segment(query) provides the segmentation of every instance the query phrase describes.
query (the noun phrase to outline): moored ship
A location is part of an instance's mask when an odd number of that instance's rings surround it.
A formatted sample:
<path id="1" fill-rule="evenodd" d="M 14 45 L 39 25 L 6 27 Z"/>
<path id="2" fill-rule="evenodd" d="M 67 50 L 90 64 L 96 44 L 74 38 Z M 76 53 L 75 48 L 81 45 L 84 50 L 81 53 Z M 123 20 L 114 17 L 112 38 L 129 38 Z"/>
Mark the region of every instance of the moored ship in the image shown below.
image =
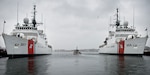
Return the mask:
<path id="1" fill-rule="evenodd" d="M 32 23 L 29 23 L 29 19 L 28 18 L 24 18 L 24 24 L 20 25 L 18 22 L 17 24 L 13 30 L 10 35 L 3 33 L 2 34 L 6 48 L 7 52 L 7 54 L 9 57 L 18 56 L 29 56 L 38 55 L 51 54 L 52 52 L 52 46 L 48 45 L 47 39 L 45 33 L 44 34 L 43 30 L 39 30 L 37 27 L 42 24 L 44 23 L 37 23 L 36 20 L 36 5 L 34 5 L 34 9 Z"/>
<path id="2" fill-rule="evenodd" d="M 126 20 L 123 25 L 121 25 L 119 20 L 118 17 L 118 8 L 117 10 L 117 15 L 116 15 L 117 17 L 116 22 L 115 24 L 111 24 L 110 26 L 112 29 L 113 30 L 109 30 L 109 36 L 107 37 L 106 38 L 103 45 L 99 46 L 99 53 L 102 54 L 114 54 L 125 55 L 123 54 L 130 55 L 142 55 L 144 53 L 144 49 L 148 38 L 148 34 L 144 37 L 143 37 L 139 34 L 138 33 L 134 27 L 130 27 L 129 28 L 128 23 Z"/>

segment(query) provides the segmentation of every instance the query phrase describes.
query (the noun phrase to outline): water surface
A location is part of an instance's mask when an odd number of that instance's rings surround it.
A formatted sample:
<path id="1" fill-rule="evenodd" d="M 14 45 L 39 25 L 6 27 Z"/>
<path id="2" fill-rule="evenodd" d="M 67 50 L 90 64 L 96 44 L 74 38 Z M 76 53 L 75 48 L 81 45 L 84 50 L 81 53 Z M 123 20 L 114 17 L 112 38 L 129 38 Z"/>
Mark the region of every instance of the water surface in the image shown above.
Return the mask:
<path id="1" fill-rule="evenodd" d="M 150 73 L 150 56 L 126 56 L 108 55 L 102 55 L 90 53 L 84 53 L 80 55 L 73 55 L 72 53 L 68 52 L 69 53 L 63 52 L 59 53 L 58 51 L 57 53 L 53 53 L 53 55 L 49 55 L 32 57 L 17 58 L 13 59 L 4 58 L 0 58 L 0 75 L 149 75 Z"/>

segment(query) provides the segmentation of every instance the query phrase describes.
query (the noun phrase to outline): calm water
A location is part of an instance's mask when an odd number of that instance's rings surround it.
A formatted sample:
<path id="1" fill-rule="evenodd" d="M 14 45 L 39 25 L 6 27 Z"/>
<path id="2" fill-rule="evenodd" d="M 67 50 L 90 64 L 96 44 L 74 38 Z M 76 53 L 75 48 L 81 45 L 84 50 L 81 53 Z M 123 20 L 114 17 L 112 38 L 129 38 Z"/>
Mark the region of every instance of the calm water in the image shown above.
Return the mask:
<path id="1" fill-rule="evenodd" d="M 139 56 L 123 56 L 111 55 L 107 55 L 89 54 L 76 55 L 72 55 L 72 53 L 54 53 L 53 55 L 39 56 L 33 57 L 27 58 L 29 57 L 12 59 L 4 58 L 0 58 L 0 75 L 150 75 L 150 56 L 145 56 L 141 57 Z"/>

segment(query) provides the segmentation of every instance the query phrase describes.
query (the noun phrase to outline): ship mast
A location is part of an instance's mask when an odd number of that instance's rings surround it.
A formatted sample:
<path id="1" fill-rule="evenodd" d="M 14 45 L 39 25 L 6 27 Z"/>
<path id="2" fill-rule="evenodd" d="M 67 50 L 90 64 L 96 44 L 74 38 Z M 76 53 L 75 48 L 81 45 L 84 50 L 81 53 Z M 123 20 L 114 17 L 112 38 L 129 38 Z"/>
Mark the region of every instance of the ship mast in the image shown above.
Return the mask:
<path id="1" fill-rule="evenodd" d="M 33 20 L 32 21 L 33 27 L 36 27 L 36 18 L 35 20 L 36 16 L 36 5 L 34 5 L 34 9 L 32 10 L 34 10 L 33 15 Z"/>
<path id="2" fill-rule="evenodd" d="M 116 26 L 118 27 L 120 24 L 120 22 L 118 18 L 118 12 L 119 12 L 117 7 L 116 11 L 117 9 L 117 13 L 116 17 L 117 15 Z"/>

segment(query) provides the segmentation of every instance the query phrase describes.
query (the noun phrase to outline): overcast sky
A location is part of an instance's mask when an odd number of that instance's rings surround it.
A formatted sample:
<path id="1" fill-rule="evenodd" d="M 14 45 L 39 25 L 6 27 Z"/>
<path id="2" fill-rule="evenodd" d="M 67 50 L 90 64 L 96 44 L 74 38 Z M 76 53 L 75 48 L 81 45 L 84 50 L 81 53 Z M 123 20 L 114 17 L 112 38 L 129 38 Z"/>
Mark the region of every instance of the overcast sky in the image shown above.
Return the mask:
<path id="1" fill-rule="evenodd" d="M 134 20 L 135 18 L 134 26 L 135 25 L 137 30 L 141 35 L 145 34 L 144 30 L 147 26 L 149 30 L 150 28 L 150 0 L 0 0 L 0 33 L 2 33 L 3 27 L 3 21 L 6 20 L 5 31 L 5 33 L 9 34 L 14 28 L 14 26 L 17 22 L 17 4 L 18 2 L 19 10 L 19 14 L 18 19 L 19 17 L 19 23 L 22 24 L 23 22 L 23 18 L 27 17 L 32 20 L 33 5 L 36 4 L 37 6 L 37 21 L 41 22 L 42 20 L 41 15 L 43 15 L 43 21 L 45 26 L 40 26 L 39 29 L 44 29 L 48 39 L 48 43 L 53 46 L 54 49 L 75 49 L 77 45 L 79 49 L 99 48 L 97 47 L 102 44 L 103 44 L 103 42 L 108 35 L 108 29 L 110 22 L 110 16 L 111 18 L 111 23 L 113 23 L 115 18 L 116 8 L 119 8 L 121 22 L 125 21 L 124 20 L 128 21 L 130 26 L 132 26 L 133 24 L 133 7 L 134 9 L 135 14 Z M 0 35 L 0 46 L 4 47 L 4 43 L 2 38 Z M 149 39 L 146 45 L 150 46 Z"/>

